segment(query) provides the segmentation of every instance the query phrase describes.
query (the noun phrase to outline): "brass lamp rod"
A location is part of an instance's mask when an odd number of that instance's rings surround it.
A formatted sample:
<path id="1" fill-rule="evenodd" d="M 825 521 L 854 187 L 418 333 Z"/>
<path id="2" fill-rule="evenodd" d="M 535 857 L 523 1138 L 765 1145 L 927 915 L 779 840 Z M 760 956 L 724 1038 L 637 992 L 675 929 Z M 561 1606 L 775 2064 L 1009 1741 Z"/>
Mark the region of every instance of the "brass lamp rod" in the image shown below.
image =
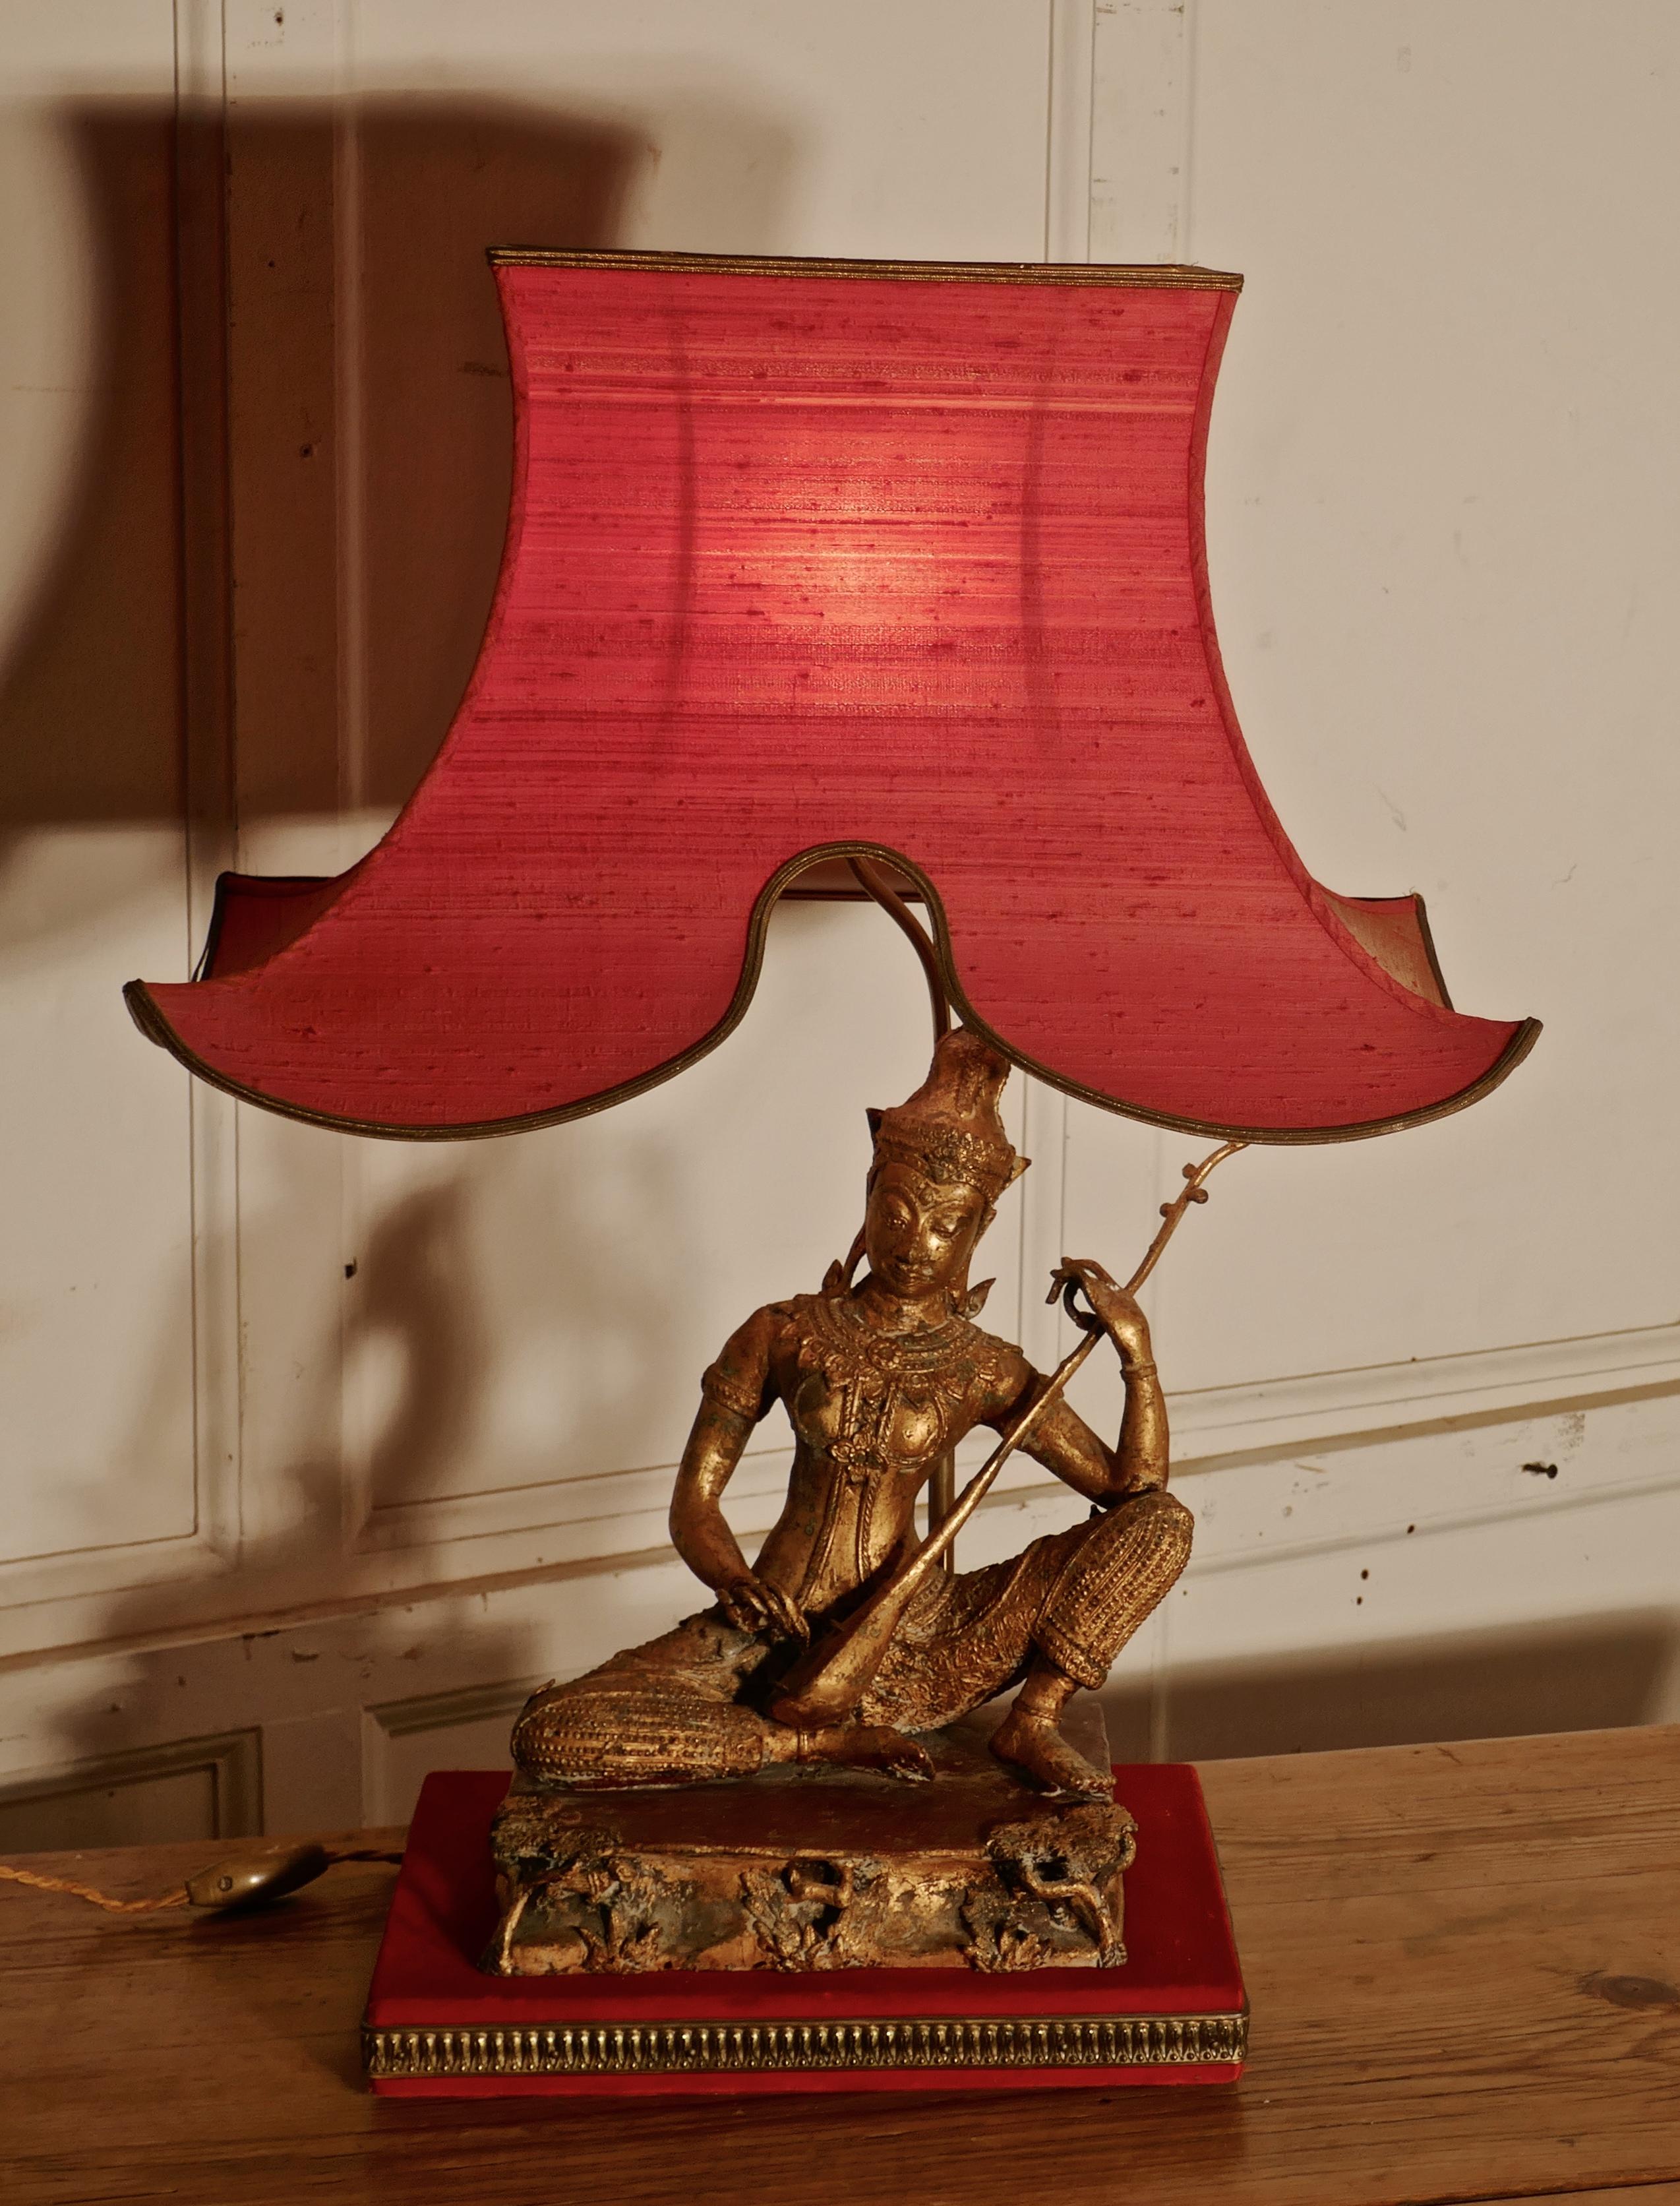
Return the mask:
<path id="1" fill-rule="evenodd" d="M 849 869 L 866 893 L 883 909 L 911 943 L 922 966 L 929 995 L 935 1043 L 942 1038 L 950 1025 L 949 1004 L 935 945 L 902 897 L 873 862 L 855 856 L 847 861 Z"/>
<path id="2" fill-rule="evenodd" d="M 882 871 L 869 860 L 855 856 L 846 861 L 855 880 L 909 939 L 922 968 L 928 993 L 935 1046 L 951 1026 L 950 1006 L 935 943 Z M 930 1471 L 927 1497 L 929 1536 L 936 1535 L 950 1514 L 956 1498 L 955 1454 L 947 1451 L 934 1462 Z M 943 1566 L 948 1572 L 956 1571 L 954 1550 L 949 1542 L 943 1552 Z"/>

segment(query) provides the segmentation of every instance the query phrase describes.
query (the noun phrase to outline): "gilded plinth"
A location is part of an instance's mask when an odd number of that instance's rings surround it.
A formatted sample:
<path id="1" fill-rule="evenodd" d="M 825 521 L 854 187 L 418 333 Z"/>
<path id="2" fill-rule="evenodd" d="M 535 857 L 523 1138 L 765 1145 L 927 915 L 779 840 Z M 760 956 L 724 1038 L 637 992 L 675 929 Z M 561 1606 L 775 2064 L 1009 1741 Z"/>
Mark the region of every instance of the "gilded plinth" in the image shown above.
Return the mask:
<path id="1" fill-rule="evenodd" d="M 1046 1798 L 1010 1771 L 989 1750 L 998 1712 L 986 1709 L 922 1739 L 936 1781 L 911 1788 L 879 1774 L 830 1767 L 791 1764 L 725 1783 L 594 1793 L 517 1784 L 498 1815 L 494 1844 L 503 1913 L 484 1965 L 510 1975 L 640 1972 L 668 1969 L 817 1970 L 857 1967 L 1013 1969 L 1117 1966 L 1124 1961 L 1123 1878 L 1135 1846 L 1132 1817 L 1116 1804 Z M 1086 1698 L 1068 1713 L 1064 1726 L 1093 1764 L 1108 1759 L 1099 1704 Z"/>

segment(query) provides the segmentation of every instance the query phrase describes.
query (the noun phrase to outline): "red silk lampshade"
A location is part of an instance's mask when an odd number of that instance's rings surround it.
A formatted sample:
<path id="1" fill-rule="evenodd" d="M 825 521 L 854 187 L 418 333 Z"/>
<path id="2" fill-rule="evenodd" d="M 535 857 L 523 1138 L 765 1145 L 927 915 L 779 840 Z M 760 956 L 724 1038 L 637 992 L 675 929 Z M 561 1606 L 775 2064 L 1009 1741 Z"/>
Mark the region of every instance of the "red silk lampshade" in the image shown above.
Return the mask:
<path id="1" fill-rule="evenodd" d="M 1200 479 L 1213 378 L 1240 279 L 1195 269 L 979 267 L 509 252 L 493 255 L 508 325 L 518 429 L 514 498 L 501 580 L 476 672 L 434 766 L 379 846 L 334 881 L 224 879 L 203 979 L 128 990 L 140 1026 L 200 1076 L 275 1111 L 366 1132 L 424 1139 L 510 1130 L 594 1110 L 670 1075 L 726 1035 L 749 999 L 773 897 L 809 862 L 847 853 L 888 858 L 926 897 L 956 1010 L 1016 1061 L 1066 1090 L 1159 1124 L 1268 1140 L 1333 1140 L 1434 1117 L 1486 1093 L 1526 1053 L 1535 1024 L 1459 1016 L 1447 1004 L 1417 900 L 1335 897 L 1306 874 L 1255 778 L 1221 672 L 1205 578 Z"/>

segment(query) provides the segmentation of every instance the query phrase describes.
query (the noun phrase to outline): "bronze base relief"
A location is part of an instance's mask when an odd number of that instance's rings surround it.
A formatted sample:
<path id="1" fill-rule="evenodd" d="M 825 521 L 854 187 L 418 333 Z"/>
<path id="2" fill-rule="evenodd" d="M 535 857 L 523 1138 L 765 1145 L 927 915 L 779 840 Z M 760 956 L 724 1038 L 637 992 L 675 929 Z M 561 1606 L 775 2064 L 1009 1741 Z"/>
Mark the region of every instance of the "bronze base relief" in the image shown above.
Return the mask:
<path id="1" fill-rule="evenodd" d="M 813 1970 L 856 1968 L 965 1968 L 980 1970 L 1116 1966 L 1123 1962 L 1123 1877 L 1135 1850 L 1133 1818 L 1117 1804 L 1046 1798 L 999 1762 L 988 1749 L 1001 1712 L 988 1708 L 923 1739 L 937 1781 L 914 1786 L 866 1770 L 790 1763 L 727 1782 L 592 1792 L 517 1780 L 496 1817 L 493 1847 L 503 1914 L 482 1965 L 493 1974 L 521 1976 L 693 1970 Z M 1109 1762 L 1100 1704 L 1087 1695 L 1063 1719 L 1069 1742 L 1099 1768 Z"/>

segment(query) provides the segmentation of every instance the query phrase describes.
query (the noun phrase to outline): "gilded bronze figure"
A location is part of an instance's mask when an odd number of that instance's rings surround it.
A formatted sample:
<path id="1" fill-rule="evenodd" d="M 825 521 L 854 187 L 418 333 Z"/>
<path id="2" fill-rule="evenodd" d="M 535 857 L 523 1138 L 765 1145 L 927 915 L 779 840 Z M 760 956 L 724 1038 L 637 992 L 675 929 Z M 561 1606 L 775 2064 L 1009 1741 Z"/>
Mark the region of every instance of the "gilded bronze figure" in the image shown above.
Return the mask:
<path id="1" fill-rule="evenodd" d="M 899 1108 L 870 1113 L 874 1141 L 864 1225 L 848 1264 L 833 1266 L 820 1291 L 760 1309 L 736 1331 L 702 1380 L 702 1400 L 679 1470 L 670 1521 L 675 1546 L 717 1601 L 657 1639 L 533 1696 L 515 1724 L 513 1750 L 526 1786 L 574 1791 L 700 1784 L 801 1762 L 930 1779 L 936 1763 L 920 1740 L 1014 1689 L 990 1750 L 1039 1791 L 1069 1800 L 1111 1800 L 1111 1780 L 1063 1737 L 1059 1719 L 1075 1692 L 1101 1686 L 1116 1656 L 1177 1580 L 1190 1550 L 1192 1517 L 1167 1491 L 1168 1427 L 1146 1321 L 1132 1294 L 1088 1259 L 1066 1262 L 1057 1279 L 1089 1303 L 1085 1322 L 1114 1344 L 1125 1376 L 1125 1413 L 1111 1449 L 1055 1391 L 1023 1354 L 974 1323 L 986 1289 L 969 1290 L 968 1267 L 1003 1192 L 1026 1167 L 1008 1141 L 997 1106 L 1009 1065 L 978 1037 L 961 1028 L 943 1037 L 923 1085 Z M 1027 1420 L 1020 1446 L 1093 1504 L 1087 1520 L 1033 1542 L 1014 1559 L 964 1573 L 914 1568 L 916 1500 L 934 1468 L 977 1425 L 1011 1435 Z M 780 1401 L 796 1441 L 787 1503 L 752 1565 L 725 1522 L 719 1500 L 756 1425 Z M 1192 1178 L 1150 1256 L 1200 1184 Z M 899 1614 L 888 1598 L 895 1582 L 914 1587 Z"/>

